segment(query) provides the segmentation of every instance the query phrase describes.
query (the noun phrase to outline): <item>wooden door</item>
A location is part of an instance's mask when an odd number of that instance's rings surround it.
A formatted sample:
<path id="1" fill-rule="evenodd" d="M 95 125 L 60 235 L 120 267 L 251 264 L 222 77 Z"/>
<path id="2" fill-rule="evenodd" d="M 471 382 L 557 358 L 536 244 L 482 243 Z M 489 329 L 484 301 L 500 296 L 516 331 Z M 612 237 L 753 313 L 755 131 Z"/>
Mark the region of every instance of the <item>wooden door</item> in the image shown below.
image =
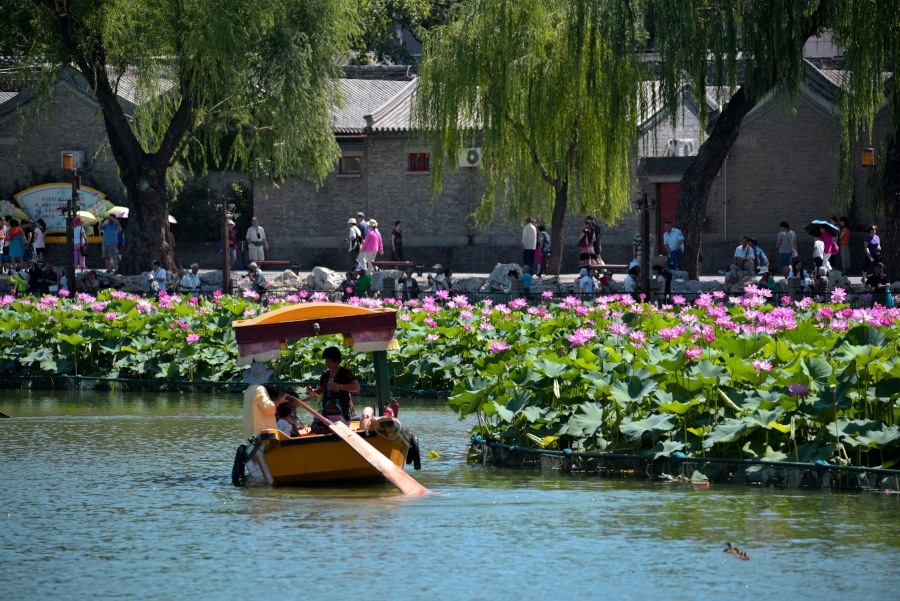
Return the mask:
<path id="1" fill-rule="evenodd" d="M 665 231 L 664 225 L 667 220 L 672 222 L 674 227 L 678 227 L 675 218 L 680 187 L 680 182 L 663 182 L 657 184 L 657 197 L 658 201 L 657 206 L 658 229 L 657 236 L 657 248 L 661 249 L 663 236 Z"/>

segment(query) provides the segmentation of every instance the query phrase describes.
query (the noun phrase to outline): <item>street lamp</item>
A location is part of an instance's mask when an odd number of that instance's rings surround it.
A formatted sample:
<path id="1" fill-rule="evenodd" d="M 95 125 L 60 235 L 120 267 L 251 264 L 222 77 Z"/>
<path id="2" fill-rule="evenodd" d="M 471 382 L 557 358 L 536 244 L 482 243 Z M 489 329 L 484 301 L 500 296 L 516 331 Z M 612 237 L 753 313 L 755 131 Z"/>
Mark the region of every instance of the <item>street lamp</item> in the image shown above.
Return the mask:
<path id="1" fill-rule="evenodd" d="M 641 274 L 642 290 L 649 301 L 650 263 L 650 245 L 649 214 L 650 210 L 656 207 L 656 199 L 649 198 L 647 193 L 644 193 L 642 197 L 636 199 L 632 202 L 641 214 L 641 238 L 642 242 L 641 247 Z"/>
<path id="2" fill-rule="evenodd" d="M 231 258 L 230 239 L 228 235 L 228 221 L 236 218 L 240 215 L 236 212 L 236 206 L 226 202 L 227 198 L 223 194 L 223 202 L 215 205 L 216 211 L 220 213 L 221 218 L 222 253 L 223 261 L 222 265 L 223 281 L 223 293 L 229 295 L 232 293 L 231 270 Z"/>
<path id="3" fill-rule="evenodd" d="M 62 170 L 72 172 L 72 193 L 65 206 L 60 210 L 64 213 L 66 220 L 66 273 L 68 289 L 73 295 L 77 289 L 75 277 L 75 259 L 74 220 L 76 214 L 80 209 L 78 203 L 81 178 L 75 165 L 75 156 L 70 153 L 63 153 L 62 158 Z"/>

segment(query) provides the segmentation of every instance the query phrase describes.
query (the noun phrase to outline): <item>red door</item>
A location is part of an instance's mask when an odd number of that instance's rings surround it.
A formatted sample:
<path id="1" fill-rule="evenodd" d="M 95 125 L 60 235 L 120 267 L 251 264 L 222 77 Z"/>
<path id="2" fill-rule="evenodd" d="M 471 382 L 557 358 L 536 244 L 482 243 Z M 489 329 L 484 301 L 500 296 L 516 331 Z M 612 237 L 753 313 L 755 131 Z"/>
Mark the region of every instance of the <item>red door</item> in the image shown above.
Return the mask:
<path id="1" fill-rule="evenodd" d="M 664 225 L 667 220 L 672 222 L 675 227 L 678 227 L 675 218 L 680 187 L 680 182 L 667 182 L 665 183 L 657 183 L 658 215 L 658 231 L 657 238 L 658 248 L 662 249 L 662 241 L 665 230 Z"/>

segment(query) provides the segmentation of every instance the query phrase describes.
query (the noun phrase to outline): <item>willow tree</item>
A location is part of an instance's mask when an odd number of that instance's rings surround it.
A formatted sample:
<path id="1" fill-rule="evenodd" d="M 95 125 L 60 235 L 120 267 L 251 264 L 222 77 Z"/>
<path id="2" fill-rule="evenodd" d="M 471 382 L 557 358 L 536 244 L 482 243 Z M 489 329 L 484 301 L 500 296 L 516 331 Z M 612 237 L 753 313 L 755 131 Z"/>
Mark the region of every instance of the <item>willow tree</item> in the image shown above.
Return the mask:
<path id="1" fill-rule="evenodd" d="M 884 71 L 896 73 L 900 40 L 900 11 L 895 0 L 703 0 L 646 0 L 647 22 L 656 35 L 654 48 L 660 59 L 658 73 L 665 107 L 674 115 L 678 105 L 678 92 L 687 80 L 697 98 L 704 97 L 706 85 L 711 84 L 735 89 L 681 181 L 676 220 L 687 238 L 684 264 L 693 278 L 697 275 L 702 230 L 711 183 L 739 134 L 742 119 L 769 92 L 793 94 L 804 79 L 803 48 L 808 38 L 830 28 L 835 34 L 835 42 L 845 49 L 845 68 L 849 74 L 841 90 L 841 143 L 839 188 L 834 191 L 837 205 L 848 205 L 852 197 L 852 165 L 855 145 L 861 133 L 871 132 L 873 121 L 887 94 L 892 108 L 891 135 L 884 148 L 878 206 L 886 216 L 886 247 L 896 269 L 900 269 L 900 171 L 900 145 L 898 141 L 896 84 L 884 85 Z M 706 103 L 698 103 L 704 121 Z"/>
<path id="2" fill-rule="evenodd" d="M 559 273 L 563 255 L 566 210 L 595 214 L 612 222 L 627 208 L 630 197 L 630 160 L 634 156 L 641 68 L 633 51 L 638 46 L 639 20 L 628 2 L 555 0 L 474 0 L 461 6 L 445 25 L 432 30 L 425 38 L 419 81 L 414 100 L 414 125 L 431 146 L 433 190 L 440 190 L 444 171 L 457 168 L 458 153 L 466 146 L 481 146 L 485 191 L 475 217 L 483 225 L 502 207 L 510 220 L 526 215 L 551 216 L 551 273 Z"/>
<path id="3" fill-rule="evenodd" d="M 210 166 L 240 168 L 254 177 L 280 178 L 290 174 L 321 180 L 332 168 L 339 151 L 331 131 L 329 117 L 335 98 L 333 57 L 348 48 L 355 21 L 353 0 L 4 0 L 0 5 L 0 36 L 23 68 L 39 65 L 37 89 L 46 100 L 62 70 L 75 68 L 86 81 L 99 103 L 111 153 L 117 164 L 130 209 L 122 271 L 128 274 L 146 270 L 154 257 L 174 267 L 173 241 L 167 220 L 169 194 L 182 178 L 187 155 L 192 169 L 202 171 Z M 118 99 L 117 88 L 123 76 L 135 79 L 139 104 L 130 116 Z"/>
<path id="4" fill-rule="evenodd" d="M 840 180 L 842 184 L 841 200 L 848 204 L 852 190 L 853 166 L 857 157 L 853 151 L 860 144 L 876 144 L 879 148 L 878 166 L 869 182 L 876 210 L 884 216 L 884 224 L 880 232 L 888 274 L 896 279 L 900 272 L 900 88 L 900 8 L 893 0 L 847 0 L 838 4 L 830 21 L 836 43 L 845 50 L 843 72 L 846 76 L 840 98 L 842 131 Z M 876 114 L 886 107 L 888 111 L 888 129 L 886 139 L 875 140 L 874 121 Z"/>
<path id="5" fill-rule="evenodd" d="M 831 13 L 831 1 L 761 0 L 684 0 L 676 3 L 669 0 L 647 0 L 647 22 L 655 34 L 654 48 L 659 57 L 658 73 L 663 104 L 670 115 L 678 115 L 679 93 L 687 83 L 696 98 L 705 98 L 708 84 L 728 87 L 735 90 L 682 177 L 675 220 L 687 239 L 682 263 L 692 279 L 697 277 L 703 226 L 710 188 L 730 149 L 738 137 L 742 120 L 763 96 L 775 89 L 794 93 L 804 77 L 803 48 L 806 40 L 824 27 Z M 703 124 L 706 119 L 706 102 L 697 102 Z"/>

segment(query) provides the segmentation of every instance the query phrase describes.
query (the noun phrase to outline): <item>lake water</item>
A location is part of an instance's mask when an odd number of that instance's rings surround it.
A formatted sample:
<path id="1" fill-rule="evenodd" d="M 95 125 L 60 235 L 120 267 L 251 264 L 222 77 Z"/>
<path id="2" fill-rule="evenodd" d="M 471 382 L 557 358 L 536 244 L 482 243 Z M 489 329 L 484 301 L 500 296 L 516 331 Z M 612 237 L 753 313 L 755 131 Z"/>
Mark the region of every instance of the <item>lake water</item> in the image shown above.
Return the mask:
<path id="1" fill-rule="evenodd" d="M 440 401 L 405 401 L 400 413 L 402 423 L 418 432 L 423 454 L 435 449 L 441 459 L 423 459 L 423 470 L 411 473 L 436 494 L 406 499 L 388 485 L 357 489 L 236 489 L 230 485 L 231 463 L 241 435 L 241 396 L 0 391 L 0 410 L 15 417 L 0 421 L 0 591 L 2 599 L 242 599 L 271 594 L 282 598 L 349 599 L 358 595 L 379 599 L 429 600 L 708 599 L 900 599 L 900 498 L 896 495 L 830 493 L 715 485 L 708 491 L 642 481 L 618 481 L 482 468 L 465 464 L 466 428 Z M 721 551 L 728 540 L 750 553 L 751 561 L 740 561 Z"/>

